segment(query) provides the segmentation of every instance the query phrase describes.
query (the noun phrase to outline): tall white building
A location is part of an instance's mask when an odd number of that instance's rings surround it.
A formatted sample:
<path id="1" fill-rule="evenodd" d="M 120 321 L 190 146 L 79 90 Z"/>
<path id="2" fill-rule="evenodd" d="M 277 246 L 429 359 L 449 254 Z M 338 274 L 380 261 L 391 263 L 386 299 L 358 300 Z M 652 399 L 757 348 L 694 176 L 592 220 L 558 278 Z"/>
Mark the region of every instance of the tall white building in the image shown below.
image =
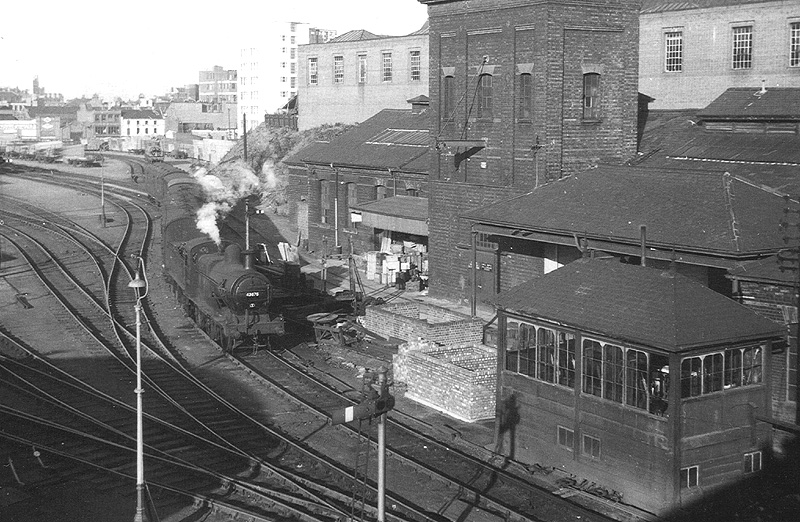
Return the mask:
<path id="1" fill-rule="evenodd" d="M 248 129 L 253 128 L 264 121 L 264 115 L 278 113 L 298 91 L 298 45 L 326 41 L 336 35 L 335 31 L 312 28 L 310 24 L 297 22 L 266 22 L 258 34 L 258 40 L 247 47 L 241 49 L 238 76 L 238 121 L 241 122 L 246 115 Z"/>

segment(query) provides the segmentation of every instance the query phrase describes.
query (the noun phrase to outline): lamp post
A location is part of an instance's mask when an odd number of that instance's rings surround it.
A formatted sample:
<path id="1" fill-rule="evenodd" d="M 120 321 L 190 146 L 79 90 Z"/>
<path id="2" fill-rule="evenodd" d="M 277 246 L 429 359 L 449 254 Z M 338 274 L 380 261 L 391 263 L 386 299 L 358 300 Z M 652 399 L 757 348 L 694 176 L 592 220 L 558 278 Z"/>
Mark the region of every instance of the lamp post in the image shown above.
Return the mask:
<path id="1" fill-rule="evenodd" d="M 147 294 L 148 286 L 146 278 L 145 265 L 143 258 L 138 255 L 132 255 L 136 260 L 135 278 L 127 285 L 135 290 L 136 298 L 135 310 L 136 314 L 136 387 L 135 392 L 137 396 L 137 480 L 136 484 L 137 498 L 137 504 L 134 522 L 149 522 L 145 507 L 144 486 L 143 441 L 143 413 L 141 373 L 141 301 Z M 144 293 L 140 295 L 140 288 L 145 288 Z M 140 278 L 140 265 L 142 274 L 145 279 Z"/>

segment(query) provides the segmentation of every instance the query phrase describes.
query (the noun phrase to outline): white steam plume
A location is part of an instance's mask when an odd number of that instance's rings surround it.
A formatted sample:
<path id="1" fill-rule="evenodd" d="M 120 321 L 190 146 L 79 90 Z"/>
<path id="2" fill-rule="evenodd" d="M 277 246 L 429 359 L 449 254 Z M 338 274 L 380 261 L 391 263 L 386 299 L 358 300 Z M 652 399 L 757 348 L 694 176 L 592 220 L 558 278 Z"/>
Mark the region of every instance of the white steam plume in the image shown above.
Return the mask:
<path id="1" fill-rule="evenodd" d="M 197 220 L 196 225 L 199 230 L 207 234 L 219 246 L 221 239 L 217 220 L 225 217 L 235 205 L 237 201 L 252 194 L 257 194 L 260 184 L 258 177 L 244 162 L 238 160 L 217 166 L 210 171 L 202 168 L 197 171 L 194 176 L 203 188 L 206 198 L 206 202 L 196 213 Z"/>

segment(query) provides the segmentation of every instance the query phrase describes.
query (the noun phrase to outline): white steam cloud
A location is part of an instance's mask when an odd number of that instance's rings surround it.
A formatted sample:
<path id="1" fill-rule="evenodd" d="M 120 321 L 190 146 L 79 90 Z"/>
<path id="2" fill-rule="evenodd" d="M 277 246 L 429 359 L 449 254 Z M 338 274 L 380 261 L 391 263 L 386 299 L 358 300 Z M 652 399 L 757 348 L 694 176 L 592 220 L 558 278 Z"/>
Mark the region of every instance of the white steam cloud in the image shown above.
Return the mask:
<path id="1" fill-rule="evenodd" d="M 251 195 L 260 193 L 261 183 L 258 177 L 244 162 L 238 160 L 214 167 L 210 172 L 203 168 L 195 172 L 194 176 L 203 188 L 206 196 L 206 202 L 196 213 L 197 220 L 196 227 L 201 231 L 205 233 L 219 246 L 221 239 L 217 221 L 225 217 L 240 199 Z"/>

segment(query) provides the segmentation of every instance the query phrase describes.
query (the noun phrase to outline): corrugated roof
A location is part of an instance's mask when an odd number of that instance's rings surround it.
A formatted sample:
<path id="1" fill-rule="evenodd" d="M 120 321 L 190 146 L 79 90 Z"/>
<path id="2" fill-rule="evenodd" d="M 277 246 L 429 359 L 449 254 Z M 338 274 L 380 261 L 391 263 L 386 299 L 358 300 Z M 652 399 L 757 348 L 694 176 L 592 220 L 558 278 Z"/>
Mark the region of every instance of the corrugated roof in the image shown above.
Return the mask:
<path id="1" fill-rule="evenodd" d="M 326 166 L 331 164 L 350 167 L 382 170 L 391 169 L 423 174 L 427 174 L 429 170 L 428 156 L 430 152 L 430 146 L 425 146 L 425 141 L 428 137 L 429 111 L 415 113 L 410 109 L 385 109 L 372 117 L 325 143 L 317 142 L 299 151 L 283 162 L 292 165 L 316 164 Z"/>
<path id="2" fill-rule="evenodd" d="M 697 112 L 697 116 L 704 119 L 747 120 L 786 120 L 800 121 L 800 88 L 779 88 L 775 87 L 767 88 L 756 87 L 744 88 L 739 87 L 728 89 L 705 108 Z"/>
<path id="3" fill-rule="evenodd" d="M 778 251 L 785 244 L 778 225 L 783 217 L 784 200 L 781 196 L 719 171 L 660 170 L 617 166 L 602 166 L 545 185 L 528 194 L 500 202 L 466 213 L 463 217 L 475 222 L 569 237 L 575 234 L 593 240 L 635 245 L 640 241 L 640 225 L 647 226 L 647 242 L 651 247 L 709 254 L 730 258 Z"/>
<path id="4" fill-rule="evenodd" d="M 755 341 L 783 336 L 783 327 L 758 315 L 753 311 L 693 280 L 672 272 L 622 263 L 614 259 L 580 259 L 539 278 L 529 281 L 500 294 L 496 300 L 500 308 L 526 315 L 556 322 L 623 341 L 657 348 L 672 352 L 679 352 L 693 348 L 739 342 Z"/>

